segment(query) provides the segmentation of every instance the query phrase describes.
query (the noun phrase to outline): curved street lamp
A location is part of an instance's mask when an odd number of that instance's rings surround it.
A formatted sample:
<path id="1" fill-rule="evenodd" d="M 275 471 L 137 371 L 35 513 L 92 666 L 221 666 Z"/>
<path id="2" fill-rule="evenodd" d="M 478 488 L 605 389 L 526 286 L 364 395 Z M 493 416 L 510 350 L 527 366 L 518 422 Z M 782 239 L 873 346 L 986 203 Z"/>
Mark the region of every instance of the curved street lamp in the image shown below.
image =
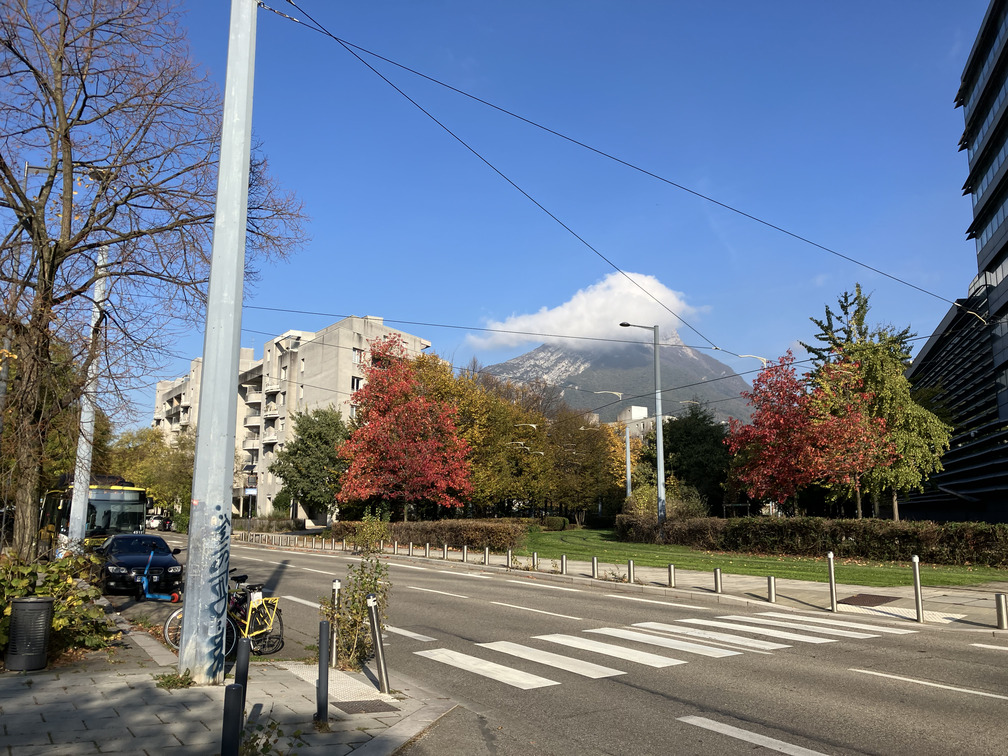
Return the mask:
<path id="1" fill-rule="evenodd" d="M 659 325 L 648 326 L 633 324 L 624 321 L 618 324 L 622 327 L 635 327 L 653 330 L 654 338 L 655 397 L 656 427 L 657 485 L 657 509 L 659 526 L 665 521 L 666 513 L 666 505 L 663 448 L 663 430 L 661 396 L 660 360 L 659 345 Z"/>

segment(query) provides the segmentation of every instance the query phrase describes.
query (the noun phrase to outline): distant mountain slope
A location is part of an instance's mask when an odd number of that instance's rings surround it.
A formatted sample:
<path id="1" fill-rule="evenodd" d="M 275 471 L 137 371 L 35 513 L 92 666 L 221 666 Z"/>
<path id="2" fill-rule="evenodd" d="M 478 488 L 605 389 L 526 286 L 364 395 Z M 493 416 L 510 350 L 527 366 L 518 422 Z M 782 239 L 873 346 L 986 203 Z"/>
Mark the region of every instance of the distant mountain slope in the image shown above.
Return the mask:
<path id="1" fill-rule="evenodd" d="M 495 376 L 518 383 L 541 380 L 564 389 L 563 398 L 571 408 L 597 412 L 602 422 L 613 422 L 622 408 L 634 405 L 647 407 L 649 415 L 654 415 L 654 364 L 652 347 L 642 345 L 628 345 L 616 348 L 576 349 L 561 345 L 543 345 L 527 353 L 484 369 Z M 663 415 L 684 414 L 688 401 L 706 402 L 719 421 L 732 417 L 748 421 L 749 413 L 747 403 L 739 394 L 750 386 L 728 366 L 700 352 L 684 346 L 663 349 L 661 367 Z M 624 394 L 621 401 L 611 393 L 591 392 L 618 392 Z"/>

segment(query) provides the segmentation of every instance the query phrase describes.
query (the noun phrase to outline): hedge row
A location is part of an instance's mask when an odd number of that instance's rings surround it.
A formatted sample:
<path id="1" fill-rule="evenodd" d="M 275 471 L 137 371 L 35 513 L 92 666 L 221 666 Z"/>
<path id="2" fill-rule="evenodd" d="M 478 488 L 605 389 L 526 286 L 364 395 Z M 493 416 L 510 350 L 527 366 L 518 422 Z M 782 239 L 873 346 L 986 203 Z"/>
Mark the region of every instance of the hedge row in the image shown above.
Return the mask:
<path id="1" fill-rule="evenodd" d="M 820 557 L 831 551 L 839 558 L 860 558 L 876 561 L 908 561 L 914 553 L 924 562 L 935 564 L 1008 567 L 1008 524 L 965 523 L 938 523 L 927 521 L 896 522 L 876 519 L 837 520 L 809 517 L 780 518 L 752 517 L 726 519 L 698 518 L 665 521 L 660 534 L 657 523 L 619 514 L 616 521 L 616 531 L 623 540 L 650 543 L 660 542 L 691 547 L 701 550 Z"/>
<path id="2" fill-rule="evenodd" d="M 439 546 L 447 544 L 451 547 L 460 548 L 464 545 L 474 549 L 488 547 L 493 551 L 499 552 L 520 547 L 525 540 L 530 522 L 526 520 L 516 519 L 460 519 L 450 520 L 394 522 L 389 525 L 391 538 L 403 544 L 409 543 L 420 544 L 428 543 Z"/>

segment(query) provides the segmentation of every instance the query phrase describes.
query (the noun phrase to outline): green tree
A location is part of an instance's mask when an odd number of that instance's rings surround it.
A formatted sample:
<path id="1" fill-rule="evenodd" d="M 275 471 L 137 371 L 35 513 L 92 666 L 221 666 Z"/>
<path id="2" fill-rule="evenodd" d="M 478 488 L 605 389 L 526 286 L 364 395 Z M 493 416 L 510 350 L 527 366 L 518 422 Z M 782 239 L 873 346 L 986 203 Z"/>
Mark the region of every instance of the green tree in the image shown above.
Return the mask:
<path id="1" fill-rule="evenodd" d="M 177 435 L 169 442 L 159 430 L 152 428 L 146 428 L 119 434 L 110 451 L 110 470 L 146 489 L 159 505 L 186 517 L 191 496 L 195 451 L 195 432 L 189 429 Z"/>
<path id="2" fill-rule="evenodd" d="M 697 402 L 689 402 L 686 414 L 665 420 L 663 427 L 663 445 L 665 453 L 665 468 L 682 483 L 693 487 L 706 499 L 708 510 L 716 512 L 721 511 L 724 497 L 724 485 L 727 479 L 731 456 L 725 442 L 727 428 L 716 420 L 714 414 L 707 405 Z M 654 433 L 650 433 L 645 442 L 644 458 L 654 465 L 656 444 Z"/>
<path id="3" fill-rule="evenodd" d="M 338 449 L 349 437 L 350 433 L 339 410 L 329 407 L 315 409 L 305 413 L 295 412 L 292 416 L 293 440 L 287 443 L 278 453 L 268 469 L 283 480 L 285 489 L 302 504 L 312 511 L 332 512 L 335 506 L 341 478 L 347 464 L 340 456 Z"/>

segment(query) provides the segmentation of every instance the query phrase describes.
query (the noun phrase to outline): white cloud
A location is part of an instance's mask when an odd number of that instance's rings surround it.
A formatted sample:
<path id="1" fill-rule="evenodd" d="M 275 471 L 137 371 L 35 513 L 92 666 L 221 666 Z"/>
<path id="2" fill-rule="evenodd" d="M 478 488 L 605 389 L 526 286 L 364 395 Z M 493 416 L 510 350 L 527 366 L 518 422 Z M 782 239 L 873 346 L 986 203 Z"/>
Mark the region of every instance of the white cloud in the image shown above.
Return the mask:
<path id="1" fill-rule="evenodd" d="M 623 321 L 649 326 L 659 324 L 662 343 L 682 343 L 677 334 L 684 324 L 663 305 L 690 322 L 702 309 L 686 304 L 683 293 L 671 290 L 652 276 L 633 273 L 623 274 L 614 272 L 601 281 L 577 292 L 567 302 L 552 308 L 545 307 L 534 313 L 513 315 L 502 321 L 491 321 L 485 326 L 499 333 L 470 334 L 467 339 L 474 348 L 485 349 L 514 347 L 532 343 L 565 343 L 570 346 L 586 346 L 589 342 L 580 341 L 585 337 L 607 339 L 648 341 L 650 336 L 640 330 L 632 335 L 618 325 Z"/>

